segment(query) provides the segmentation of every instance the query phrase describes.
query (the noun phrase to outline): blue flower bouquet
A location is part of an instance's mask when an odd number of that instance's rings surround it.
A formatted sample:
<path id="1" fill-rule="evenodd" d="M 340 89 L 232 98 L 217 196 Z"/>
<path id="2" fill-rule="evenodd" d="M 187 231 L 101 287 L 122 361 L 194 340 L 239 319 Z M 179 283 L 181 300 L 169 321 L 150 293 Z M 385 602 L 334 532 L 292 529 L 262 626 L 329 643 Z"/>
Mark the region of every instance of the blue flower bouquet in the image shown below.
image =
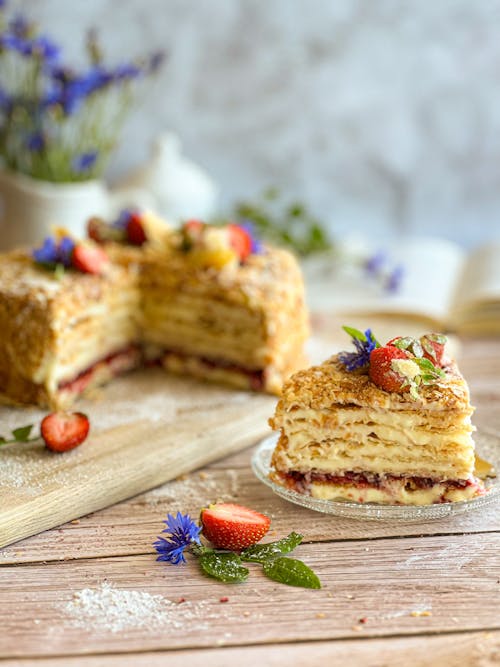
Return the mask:
<path id="1" fill-rule="evenodd" d="M 5 13 L 5 0 L 0 0 L 0 159 L 6 169 L 41 180 L 61 183 L 84 181 L 101 177 L 117 141 L 120 130 L 141 83 L 159 68 L 163 60 L 163 54 L 159 52 L 133 62 L 123 63 L 111 68 L 104 65 L 101 50 L 95 31 L 88 32 L 86 47 L 89 63 L 86 71 L 76 71 L 63 64 L 61 49 L 50 37 L 40 32 L 35 25 L 19 15 L 9 19 Z"/>

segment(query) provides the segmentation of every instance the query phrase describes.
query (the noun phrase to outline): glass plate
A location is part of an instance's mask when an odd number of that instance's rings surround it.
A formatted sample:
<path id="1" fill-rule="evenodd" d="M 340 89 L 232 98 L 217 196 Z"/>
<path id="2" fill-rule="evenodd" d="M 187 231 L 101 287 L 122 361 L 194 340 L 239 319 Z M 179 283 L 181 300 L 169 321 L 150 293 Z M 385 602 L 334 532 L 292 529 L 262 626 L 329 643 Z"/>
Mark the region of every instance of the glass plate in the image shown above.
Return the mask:
<path id="1" fill-rule="evenodd" d="M 286 488 L 276 483 L 269 478 L 271 470 L 270 464 L 271 456 L 279 436 L 275 434 L 261 441 L 254 454 L 251 462 L 253 471 L 259 480 L 268 486 L 278 495 L 291 502 L 316 511 L 350 518 L 388 521 L 414 522 L 424 520 L 438 519 L 481 508 L 496 502 L 500 496 L 500 483 L 498 478 L 486 480 L 485 484 L 489 490 L 486 495 L 464 501 L 421 506 L 387 505 L 318 499 L 307 496 Z M 480 456 L 494 466 L 497 472 L 500 471 L 500 437 L 494 433 L 482 432 L 475 435 L 477 451 Z"/>

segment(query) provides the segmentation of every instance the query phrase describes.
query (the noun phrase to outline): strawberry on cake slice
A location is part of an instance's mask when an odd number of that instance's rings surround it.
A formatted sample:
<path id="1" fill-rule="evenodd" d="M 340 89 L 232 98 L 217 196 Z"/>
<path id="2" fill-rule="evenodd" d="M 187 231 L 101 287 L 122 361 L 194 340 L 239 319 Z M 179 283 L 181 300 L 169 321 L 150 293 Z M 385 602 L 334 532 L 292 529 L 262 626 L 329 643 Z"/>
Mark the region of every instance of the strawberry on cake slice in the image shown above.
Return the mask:
<path id="1" fill-rule="evenodd" d="M 398 337 L 381 346 L 369 329 L 365 333 L 345 326 L 346 332 L 352 337 L 356 350 L 335 355 L 320 365 L 295 373 L 285 385 L 274 416 L 269 422 L 281 434 L 272 458 L 272 479 L 294 490 L 317 498 L 388 504 L 421 505 L 465 500 L 486 493 L 483 484 L 474 477 L 475 456 L 468 386 L 454 362 L 445 354 L 446 337 L 440 334 L 428 334 L 420 338 Z"/>

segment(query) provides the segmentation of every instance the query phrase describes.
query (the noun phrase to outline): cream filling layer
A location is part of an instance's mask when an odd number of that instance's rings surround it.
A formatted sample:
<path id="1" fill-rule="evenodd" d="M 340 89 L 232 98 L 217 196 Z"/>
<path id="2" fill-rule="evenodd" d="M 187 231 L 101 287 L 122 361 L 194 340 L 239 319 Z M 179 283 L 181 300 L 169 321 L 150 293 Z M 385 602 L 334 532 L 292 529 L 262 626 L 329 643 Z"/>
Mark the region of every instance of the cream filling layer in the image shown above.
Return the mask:
<path id="1" fill-rule="evenodd" d="M 341 426 L 326 429 L 315 424 L 313 419 L 308 419 L 308 411 L 295 411 L 283 419 L 282 428 L 288 442 L 279 455 L 280 469 L 306 472 L 310 470 L 341 474 L 348 471 L 366 471 L 374 473 L 408 474 L 427 477 L 452 478 L 467 478 L 472 474 L 474 466 L 474 445 L 469 415 L 462 415 L 453 429 L 448 430 L 415 424 L 413 419 L 407 415 L 380 411 L 377 416 L 381 421 L 374 421 L 375 415 L 366 415 L 362 408 L 356 412 L 357 422 L 342 421 L 342 416 L 338 415 Z"/>
<path id="2" fill-rule="evenodd" d="M 117 351 L 125 348 L 138 339 L 138 326 L 131 303 L 120 304 L 118 308 L 114 308 L 112 303 L 105 303 L 88 310 L 85 319 L 78 319 L 73 326 L 60 327 L 54 350 L 46 356 L 34 379 L 38 383 L 45 385 L 50 393 L 54 393 L 62 382 L 71 380 L 100 360 Z"/>
<path id="3" fill-rule="evenodd" d="M 329 500 L 341 500 L 367 503 L 413 505 L 430 505 L 435 503 L 464 501 L 484 493 L 480 486 L 474 484 L 461 488 L 448 487 L 444 484 L 436 484 L 429 488 L 409 490 L 405 488 L 405 481 L 392 480 L 384 487 L 380 488 L 370 487 L 360 488 L 353 485 L 339 485 L 328 483 L 312 482 L 310 489 L 310 495 L 315 498 Z"/>

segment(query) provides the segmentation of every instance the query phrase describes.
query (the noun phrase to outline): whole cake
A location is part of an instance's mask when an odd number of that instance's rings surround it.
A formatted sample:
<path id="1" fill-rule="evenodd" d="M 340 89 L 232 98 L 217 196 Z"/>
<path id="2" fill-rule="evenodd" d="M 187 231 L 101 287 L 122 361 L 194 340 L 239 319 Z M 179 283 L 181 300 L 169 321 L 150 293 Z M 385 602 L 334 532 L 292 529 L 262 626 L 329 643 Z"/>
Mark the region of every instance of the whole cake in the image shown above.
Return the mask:
<path id="1" fill-rule="evenodd" d="M 318 366 L 297 372 L 286 382 L 274 416 L 269 422 L 281 434 L 272 458 L 272 477 L 278 482 L 294 490 L 317 498 L 388 504 L 420 505 L 465 500 L 485 492 L 482 482 L 474 477 L 475 456 L 468 387 L 455 363 L 445 355 L 445 336 L 429 334 L 418 339 L 399 337 L 381 347 L 370 331 L 362 332 L 346 327 L 353 339 L 357 351 L 337 354 Z"/>
<path id="2" fill-rule="evenodd" d="M 301 272 L 294 257 L 284 250 L 261 245 L 247 228 L 233 224 L 217 227 L 191 220 L 179 230 L 170 229 L 151 214 L 125 210 L 111 225 L 95 218 L 89 222 L 89 240 L 76 242 L 60 230 L 35 251 L 21 250 L 0 255 L 0 325 L 3 331 L 0 352 L 0 401 L 16 404 L 37 404 L 54 408 L 67 407 L 76 397 L 117 374 L 146 363 L 160 364 L 169 370 L 239 387 L 278 393 L 285 378 L 304 364 L 303 345 L 309 331 Z"/>

